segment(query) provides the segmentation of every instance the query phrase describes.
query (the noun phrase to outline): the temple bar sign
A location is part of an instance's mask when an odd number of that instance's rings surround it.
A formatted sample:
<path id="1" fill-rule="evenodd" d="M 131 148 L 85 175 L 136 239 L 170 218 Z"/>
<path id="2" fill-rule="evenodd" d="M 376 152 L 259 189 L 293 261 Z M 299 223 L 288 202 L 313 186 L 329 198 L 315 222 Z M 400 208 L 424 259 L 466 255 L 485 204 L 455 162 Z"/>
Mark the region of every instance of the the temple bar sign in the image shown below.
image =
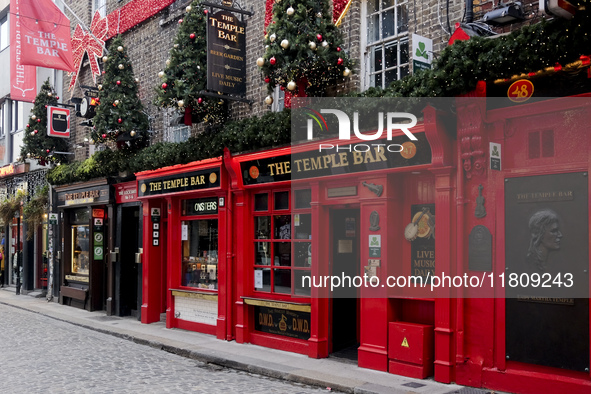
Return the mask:
<path id="1" fill-rule="evenodd" d="M 47 115 L 48 123 L 47 132 L 48 136 L 53 137 L 66 138 L 70 138 L 70 110 L 66 108 L 47 106 Z"/>
<path id="2" fill-rule="evenodd" d="M 212 15 L 208 13 L 207 30 L 207 68 L 208 72 L 207 89 L 214 92 L 237 96 L 244 96 L 246 92 L 246 23 L 242 22 L 229 11 L 220 11 Z"/>

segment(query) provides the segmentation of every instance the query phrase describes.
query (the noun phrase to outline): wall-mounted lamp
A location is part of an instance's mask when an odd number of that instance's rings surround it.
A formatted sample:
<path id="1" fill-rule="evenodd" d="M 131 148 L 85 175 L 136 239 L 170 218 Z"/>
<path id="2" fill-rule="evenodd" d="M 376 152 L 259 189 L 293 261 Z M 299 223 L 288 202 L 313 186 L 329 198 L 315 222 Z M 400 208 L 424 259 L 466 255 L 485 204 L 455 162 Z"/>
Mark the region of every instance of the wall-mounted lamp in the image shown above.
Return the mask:
<path id="1" fill-rule="evenodd" d="M 501 7 L 489 12 L 484 15 L 482 20 L 487 23 L 498 26 L 523 20 L 525 19 L 523 12 L 522 6 L 521 2 L 514 2 L 512 3 L 503 4 Z"/>

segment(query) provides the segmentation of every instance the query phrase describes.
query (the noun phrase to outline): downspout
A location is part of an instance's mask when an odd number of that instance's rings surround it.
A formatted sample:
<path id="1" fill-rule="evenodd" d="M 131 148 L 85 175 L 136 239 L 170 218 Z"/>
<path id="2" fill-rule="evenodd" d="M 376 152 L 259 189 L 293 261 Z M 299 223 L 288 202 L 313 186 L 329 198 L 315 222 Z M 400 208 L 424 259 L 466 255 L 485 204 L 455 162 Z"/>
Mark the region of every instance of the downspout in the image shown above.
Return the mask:
<path id="1" fill-rule="evenodd" d="M 473 7 L 473 0 L 466 0 L 466 23 L 472 23 L 473 21 L 474 16 Z"/>
<path id="2" fill-rule="evenodd" d="M 457 162 L 456 164 L 457 170 L 456 222 L 456 274 L 461 276 L 464 269 L 464 246 L 465 246 L 463 229 L 464 223 L 464 210 L 465 206 L 464 191 L 464 177 L 461 154 L 461 150 L 458 145 L 457 154 Z M 456 341 L 456 364 L 464 364 L 464 357 L 464 291 L 461 286 L 457 290 L 457 304 L 456 327 L 457 336 Z"/>
<path id="3" fill-rule="evenodd" d="M 226 277 L 226 340 L 230 341 L 234 338 L 233 334 L 234 298 L 234 277 L 235 259 L 236 255 L 234 249 L 234 242 L 233 238 L 234 232 L 233 203 L 233 191 L 237 185 L 236 174 L 231 165 L 232 156 L 228 148 L 224 148 L 223 159 L 223 163 L 230 178 L 226 201 Z"/>

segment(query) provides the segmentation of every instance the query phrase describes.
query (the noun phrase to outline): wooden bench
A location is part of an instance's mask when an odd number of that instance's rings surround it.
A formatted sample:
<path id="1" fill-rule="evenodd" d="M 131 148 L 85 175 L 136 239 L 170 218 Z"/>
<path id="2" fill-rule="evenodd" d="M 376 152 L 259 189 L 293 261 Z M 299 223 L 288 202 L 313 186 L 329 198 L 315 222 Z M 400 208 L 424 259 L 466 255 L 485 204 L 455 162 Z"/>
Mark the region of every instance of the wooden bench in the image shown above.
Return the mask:
<path id="1" fill-rule="evenodd" d="M 87 307 L 86 306 L 86 302 L 88 294 L 88 289 L 84 289 L 71 287 L 67 286 L 60 286 L 60 293 L 63 298 L 64 297 L 70 298 L 70 306 L 72 298 L 73 299 L 82 301 L 84 305 L 83 308 Z"/>

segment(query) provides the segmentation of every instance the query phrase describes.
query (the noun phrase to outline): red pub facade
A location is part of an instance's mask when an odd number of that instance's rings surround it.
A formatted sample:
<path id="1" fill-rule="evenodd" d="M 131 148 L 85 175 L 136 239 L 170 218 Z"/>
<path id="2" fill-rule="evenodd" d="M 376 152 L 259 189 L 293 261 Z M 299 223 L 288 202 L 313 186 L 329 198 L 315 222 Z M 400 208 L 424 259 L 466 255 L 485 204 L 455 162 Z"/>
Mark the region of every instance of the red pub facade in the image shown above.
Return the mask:
<path id="1" fill-rule="evenodd" d="M 505 288 L 497 283 L 487 294 L 464 287 L 450 290 L 449 297 L 428 298 L 396 295 L 384 289 L 359 288 L 353 297 L 329 297 L 325 286 L 303 285 L 303 276 L 377 275 L 384 284 L 388 276 L 438 274 L 500 275 L 510 271 L 532 248 L 537 217 L 550 210 L 558 216 L 560 247 L 547 255 L 548 273 L 563 268 L 589 280 L 589 182 L 591 135 L 587 130 L 591 105 L 588 95 L 528 102 L 518 106 L 498 105 L 484 98 L 457 98 L 457 114 L 451 115 L 429 106 L 424 109 L 424 122 L 412 130 L 420 139 L 395 162 L 380 162 L 378 151 L 327 160 L 332 168 L 327 174 L 300 180 L 291 179 L 294 173 L 305 171 L 307 163 L 296 155 L 313 149 L 306 145 L 235 155 L 226 151 L 224 157 L 137 174 L 139 198 L 143 203 L 144 234 L 142 323 L 155 322 L 165 310 L 167 326 L 209 333 L 219 338 L 290 351 L 320 358 L 352 349 L 361 367 L 420 378 L 432 375 L 436 381 L 515 392 L 588 392 L 591 388 L 589 338 L 589 298 L 505 298 Z M 410 242 L 405 236 L 405 225 L 419 222 L 419 237 Z M 338 171 L 339 160 L 362 165 L 356 170 Z"/>

